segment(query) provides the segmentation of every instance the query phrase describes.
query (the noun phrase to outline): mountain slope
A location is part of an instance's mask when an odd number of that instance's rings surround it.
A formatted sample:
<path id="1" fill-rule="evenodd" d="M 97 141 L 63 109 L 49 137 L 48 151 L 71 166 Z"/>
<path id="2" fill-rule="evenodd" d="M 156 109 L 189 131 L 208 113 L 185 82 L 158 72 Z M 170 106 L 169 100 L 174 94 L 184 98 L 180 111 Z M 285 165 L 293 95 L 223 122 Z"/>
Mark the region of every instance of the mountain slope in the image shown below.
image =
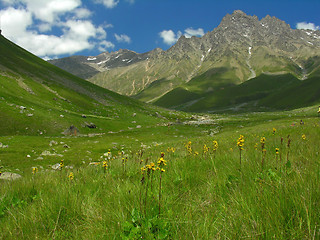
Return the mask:
<path id="1" fill-rule="evenodd" d="M 60 134 L 72 125 L 77 127 L 83 134 L 113 131 L 137 126 L 131 123 L 133 114 L 136 114 L 135 120 L 141 124 L 158 121 L 155 117 L 154 111 L 144 104 L 112 92 L 106 89 L 97 86 L 85 80 L 79 78 L 35 56 L 16 45 L 0 35 L 0 131 L 2 135 L 21 134 L 28 135 L 51 134 Z"/>
<path id="2" fill-rule="evenodd" d="M 187 38 L 183 36 L 169 49 L 165 51 L 157 49 L 145 54 L 133 54 L 129 56 L 126 50 L 110 53 L 104 53 L 106 57 L 91 57 L 82 63 L 93 67 L 92 59 L 96 59 L 100 73 L 90 77 L 89 81 L 122 94 L 135 97 L 146 102 L 154 102 L 176 87 L 180 87 L 190 81 L 201 81 L 202 88 L 197 89 L 196 93 L 205 94 L 208 89 L 203 86 L 212 88 L 218 84 L 239 84 L 262 74 L 280 74 L 289 73 L 300 79 L 306 79 L 320 64 L 317 59 L 320 55 L 320 31 L 290 29 L 289 25 L 275 17 L 267 16 L 260 20 L 255 16 L 250 16 L 238 10 L 223 18 L 219 26 L 200 38 L 195 37 Z M 115 59 L 121 59 L 122 64 L 115 64 Z M 224 69 L 223 73 L 216 69 Z"/>

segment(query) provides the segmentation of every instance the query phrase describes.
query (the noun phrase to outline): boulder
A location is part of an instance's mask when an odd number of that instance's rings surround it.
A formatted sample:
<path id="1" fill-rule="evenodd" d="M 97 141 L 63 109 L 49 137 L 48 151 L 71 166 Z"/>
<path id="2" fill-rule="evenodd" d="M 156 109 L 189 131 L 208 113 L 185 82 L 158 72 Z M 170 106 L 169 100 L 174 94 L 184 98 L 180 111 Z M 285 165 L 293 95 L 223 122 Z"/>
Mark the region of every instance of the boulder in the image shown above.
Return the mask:
<path id="1" fill-rule="evenodd" d="M 2 172 L 0 176 L 0 179 L 5 180 L 14 180 L 18 179 L 22 177 L 20 174 L 8 172 Z"/>

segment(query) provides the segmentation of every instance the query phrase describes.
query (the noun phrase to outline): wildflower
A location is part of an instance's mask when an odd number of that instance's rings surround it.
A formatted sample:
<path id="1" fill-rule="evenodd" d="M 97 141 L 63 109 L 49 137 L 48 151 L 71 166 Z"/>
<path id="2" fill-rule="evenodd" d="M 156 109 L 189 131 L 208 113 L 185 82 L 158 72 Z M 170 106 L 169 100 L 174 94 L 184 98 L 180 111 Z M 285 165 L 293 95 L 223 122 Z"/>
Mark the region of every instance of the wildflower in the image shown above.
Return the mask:
<path id="1" fill-rule="evenodd" d="M 273 134 L 274 136 L 276 132 L 276 128 L 273 128 Z"/>
<path id="2" fill-rule="evenodd" d="M 304 140 L 306 140 L 306 135 L 304 133 L 302 136 L 303 141 Z"/>
<path id="3" fill-rule="evenodd" d="M 218 146 L 218 142 L 215 140 L 211 143 L 213 143 L 213 152 L 215 152 L 217 150 Z"/>
<path id="4" fill-rule="evenodd" d="M 38 168 L 37 167 L 33 167 L 32 170 L 32 174 L 36 174 L 38 172 Z M 1 175 L 1 174 L 0 173 L 0 175 Z"/>
<path id="5" fill-rule="evenodd" d="M 258 143 L 256 143 L 254 147 L 256 151 L 258 148 Z"/>
<path id="6" fill-rule="evenodd" d="M 209 149 L 206 144 L 204 144 L 203 149 L 203 153 L 206 154 L 208 154 L 206 153 L 210 150 Z"/>
<path id="7" fill-rule="evenodd" d="M 103 167 L 104 171 L 106 171 L 108 167 L 107 161 L 103 161 Z"/>
<path id="8" fill-rule="evenodd" d="M 146 169 L 145 165 L 144 167 L 141 167 L 141 174 L 143 175 L 145 173 Z"/>
<path id="9" fill-rule="evenodd" d="M 186 149 L 188 153 L 188 154 L 192 154 L 191 140 L 190 142 L 189 140 L 189 142 L 185 144 Z"/>
<path id="10" fill-rule="evenodd" d="M 276 154 L 277 155 L 279 155 L 279 148 L 275 148 Z"/>
<path id="11" fill-rule="evenodd" d="M 263 137 L 260 139 L 261 146 L 262 152 L 264 150 L 266 139 L 267 138 Z"/>
<path id="12" fill-rule="evenodd" d="M 243 150 L 244 142 L 244 136 L 242 135 L 241 134 L 237 141 L 237 146 L 238 146 L 240 151 Z"/>
<path id="13" fill-rule="evenodd" d="M 59 168 L 61 169 L 59 170 L 62 170 L 64 166 L 64 160 L 61 160 Z"/>
<path id="14" fill-rule="evenodd" d="M 72 181 L 74 178 L 74 174 L 71 172 L 70 171 L 68 178 Z"/>
<path id="15" fill-rule="evenodd" d="M 166 163 L 166 159 L 165 161 L 163 157 L 162 157 L 160 158 L 159 158 L 158 162 L 158 166 L 161 167 L 167 165 Z"/>

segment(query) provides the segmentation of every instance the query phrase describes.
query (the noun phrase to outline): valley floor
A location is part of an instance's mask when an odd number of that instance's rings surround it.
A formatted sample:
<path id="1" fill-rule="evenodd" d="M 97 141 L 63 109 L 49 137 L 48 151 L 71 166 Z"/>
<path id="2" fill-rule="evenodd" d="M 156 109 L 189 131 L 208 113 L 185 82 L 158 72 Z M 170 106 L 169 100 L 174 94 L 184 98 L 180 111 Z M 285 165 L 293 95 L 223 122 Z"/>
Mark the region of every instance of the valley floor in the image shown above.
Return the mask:
<path id="1" fill-rule="evenodd" d="M 14 181 L 0 180 L 1 187 L 0 192 L 0 239 L 224 239 L 320 239 L 320 193 L 319 186 L 320 174 L 318 137 L 320 133 L 320 121 L 313 106 L 288 112 L 268 113 L 254 113 L 209 115 L 182 123 L 161 124 L 115 132 L 104 132 L 100 134 L 77 136 L 0 136 L 1 146 L 0 150 L 1 172 L 13 172 L 22 176 Z"/>

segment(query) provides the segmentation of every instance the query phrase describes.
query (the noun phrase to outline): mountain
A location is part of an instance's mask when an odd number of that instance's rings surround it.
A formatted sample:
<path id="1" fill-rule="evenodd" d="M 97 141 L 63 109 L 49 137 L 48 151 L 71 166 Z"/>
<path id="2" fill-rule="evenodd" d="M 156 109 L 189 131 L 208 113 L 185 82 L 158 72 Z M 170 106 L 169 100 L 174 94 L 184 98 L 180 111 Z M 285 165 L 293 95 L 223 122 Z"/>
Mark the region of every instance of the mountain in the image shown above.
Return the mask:
<path id="1" fill-rule="evenodd" d="M 159 110 L 133 99 L 115 93 L 86 81 L 67 72 L 37 57 L 16 45 L 0 34 L 0 131 L 2 136 L 7 135 L 59 135 L 69 129 L 73 125 L 79 130 L 81 134 L 97 134 L 102 132 L 117 131 L 128 131 L 128 127 L 134 128 L 139 124 L 143 126 L 152 123 L 158 123 L 159 119 L 154 110 Z M 132 123 L 133 116 L 137 123 Z"/>
<path id="2" fill-rule="evenodd" d="M 180 104 L 187 103 L 192 104 L 191 100 L 200 99 L 219 89 L 238 85 L 263 74 L 271 76 L 290 74 L 297 79 L 304 80 L 320 69 L 320 31 L 292 29 L 288 24 L 275 17 L 267 16 L 260 20 L 255 16 L 250 16 L 239 10 L 225 16 L 218 27 L 207 33 L 202 38 L 194 37 L 188 38 L 181 36 L 177 43 L 167 50 L 156 49 L 148 53 L 140 54 L 125 50 L 109 53 L 104 53 L 96 57 L 82 57 L 82 60 L 77 62 L 83 66 L 89 66 L 100 73 L 92 72 L 91 77 L 86 78 L 91 82 L 125 95 L 132 96 L 143 101 L 153 103 L 166 102 L 161 99 L 169 94 L 173 95 L 175 91 L 186 92 L 184 99 L 176 99 Z M 61 60 L 57 59 L 53 63 L 67 70 L 69 64 L 61 64 Z M 67 61 L 75 62 L 71 56 Z M 73 73 L 77 74 L 78 70 L 74 68 Z"/>

